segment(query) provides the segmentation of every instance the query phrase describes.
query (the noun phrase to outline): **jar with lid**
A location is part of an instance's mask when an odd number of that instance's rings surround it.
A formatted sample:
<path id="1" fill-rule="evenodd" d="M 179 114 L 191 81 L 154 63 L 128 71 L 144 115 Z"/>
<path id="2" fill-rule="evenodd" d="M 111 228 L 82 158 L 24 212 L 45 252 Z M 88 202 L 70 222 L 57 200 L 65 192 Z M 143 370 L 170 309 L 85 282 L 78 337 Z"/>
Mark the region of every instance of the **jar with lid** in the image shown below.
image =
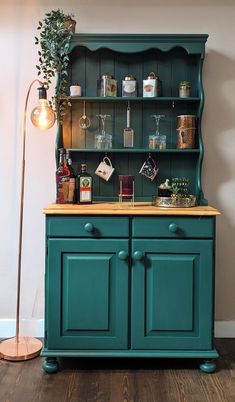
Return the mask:
<path id="1" fill-rule="evenodd" d="M 107 73 L 101 75 L 99 80 L 97 80 L 97 96 L 104 97 L 116 97 L 117 95 L 117 80 L 115 80 L 113 76 Z"/>
<path id="2" fill-rule="evenodd" d="M 162 96 L 162 83 L 159 77 L 154 74 L 156 73 L 152 72 L 148 75 L 147 79 L 143 80 L 143 97 L 155 97 Z"/>
<path id="3" fill-rule="evenodd" d="M 158 188 L 158 196 L 161 197 L 170 197 L 172 193 L 172 189 L 169 183 L 171 181 L 168 179 L 166 179 L 164 183 L 160 184 Z"/>
<path id="4" fill-rule="evenodd" d="M 137 82 L 135 78 L 132 74 L 127 74 L 122 82 L 122 97 L 136 97 L 137 95 Z"/>

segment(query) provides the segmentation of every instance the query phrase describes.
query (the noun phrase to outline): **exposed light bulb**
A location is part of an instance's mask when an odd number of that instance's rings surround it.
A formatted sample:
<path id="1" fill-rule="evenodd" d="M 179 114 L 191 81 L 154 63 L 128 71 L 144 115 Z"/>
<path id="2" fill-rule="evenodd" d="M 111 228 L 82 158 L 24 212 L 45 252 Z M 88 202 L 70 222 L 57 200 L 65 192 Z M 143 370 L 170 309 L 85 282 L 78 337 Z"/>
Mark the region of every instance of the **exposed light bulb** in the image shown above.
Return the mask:
<path id="1" fill-rule="evenodd" d="M 31 120 L 34 125 L 38 128 L 42 130 L 46 130 L 50 128 L 54 125 L 56 119 L 55 114 L 51 107 L 49 105 L 47 101 L 46 94 L 46 88 L 42 87 L 38 88 L 39 92 L 39 102 L 38 106 L 34 108 L 31 114 Z"/>

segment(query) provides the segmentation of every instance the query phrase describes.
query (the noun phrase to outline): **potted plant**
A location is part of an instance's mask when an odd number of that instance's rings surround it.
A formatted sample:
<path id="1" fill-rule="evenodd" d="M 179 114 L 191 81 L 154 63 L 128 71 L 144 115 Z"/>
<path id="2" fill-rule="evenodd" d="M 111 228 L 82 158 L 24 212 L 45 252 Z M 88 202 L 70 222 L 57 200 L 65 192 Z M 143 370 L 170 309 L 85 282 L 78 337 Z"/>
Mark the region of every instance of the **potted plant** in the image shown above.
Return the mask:
<path id="1" fill-rule="evenodd" d="M 187 197 L 189 193 L 188 187 L 189 185 L 189 179 L 183 177 L 181 178 L 172 178 L 172 183 L 171 187 L 172 195 L 170 195 L 174 198 L 178 198 Z"/>
<path id="2" fill-rule="evenodd" d="M 191 85 L 189 81 L 183 80 L 181 82 L 180 80 L 179 87 L 179 97 L 189 97 L 190 95 L 190 91 Z"/>
<path id="3" fill-rule="evenodd" d="M 56 76 L 56 83 L 54 96 L 52 98 L 49 102 L 56 114 L 58 122 L 62 124 L 66 108 L 69 103 L 68 96 L 68 92 L 67 71 L 69 59 L 68 55 L 72 36 L 75 29 L 75 22 L 72 18 L 73 14 L 65 14 L 62 10 L 58 9 L 45 14 L 45 18 L 41 21 L 39 21 L 38 29 L 40 32 L 39 36 L 35 38 L 35 44 L 40 46 L 40 50 L 38 51 L 39 59 L 39 63 L 35 66 L 38 70 L 38 75 L 42 77 L 44 83 L 47 88 L 50 86 L 52 78 Z"/>
<path id="4" fill-rule="evenodd" d="M 189 192 L 189 179 L 184 177 L 180 178 L 172 178 L 172 184 L 171 188 L 172 192 L 171 196 L 172 202 L 175 206 L 190 207 L 195 206 L 196 202 L 196 198 L 194 195 L 190 195 Z"/>

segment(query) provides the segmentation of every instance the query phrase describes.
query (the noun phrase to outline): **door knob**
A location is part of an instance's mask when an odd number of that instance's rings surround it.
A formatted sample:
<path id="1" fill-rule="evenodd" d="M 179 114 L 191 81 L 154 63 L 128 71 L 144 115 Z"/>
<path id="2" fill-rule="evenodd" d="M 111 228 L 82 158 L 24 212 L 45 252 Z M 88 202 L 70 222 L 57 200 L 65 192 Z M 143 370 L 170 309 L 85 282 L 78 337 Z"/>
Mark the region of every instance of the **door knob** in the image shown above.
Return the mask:
<path id="1" fill-rule="evenodd" d="M 169 231 L 173 233 L 176 233 L 178 230 L 178 225 L 174 223 L 171 223 L 169 226 Z"/>
<path id="2" fill-rule="evenodd" d="M 94 230 L 94 227 L 92 223 L 86 223 L 84 226 L 84 230 L 90 233 L 91 232 Z"/>
<path id="3" fill-rule="evenodd" d="M 133 255 L 133 259 L 138 261 L 142 259 L 143 257 L 143 252 L 139 250 L 138 250 L 134 252 Z"/>
<path id="4" fill-rule="evenodd" d="M 118 257 L 120 260 L 126 260 L 128 257 L 128 255 L 126 251 L 125 250 L 121 250 L 120 252 L 119 250 Z"/>

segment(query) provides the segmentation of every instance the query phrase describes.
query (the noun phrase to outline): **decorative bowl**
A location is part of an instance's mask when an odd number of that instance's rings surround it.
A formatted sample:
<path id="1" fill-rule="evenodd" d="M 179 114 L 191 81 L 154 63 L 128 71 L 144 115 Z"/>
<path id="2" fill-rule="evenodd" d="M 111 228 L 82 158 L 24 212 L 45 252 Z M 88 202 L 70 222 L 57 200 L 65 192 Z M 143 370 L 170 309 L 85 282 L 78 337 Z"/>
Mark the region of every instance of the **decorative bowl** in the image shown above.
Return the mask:
<path id="1" fill-rule="evenodd" d="M 196 197 L 192 195 L 185 197 L 165 197 L 153 196 L 152 199 L 152 204 L 153 206 L 171 208 L 183 208 L 194 207 L 196 204 Z"/>

